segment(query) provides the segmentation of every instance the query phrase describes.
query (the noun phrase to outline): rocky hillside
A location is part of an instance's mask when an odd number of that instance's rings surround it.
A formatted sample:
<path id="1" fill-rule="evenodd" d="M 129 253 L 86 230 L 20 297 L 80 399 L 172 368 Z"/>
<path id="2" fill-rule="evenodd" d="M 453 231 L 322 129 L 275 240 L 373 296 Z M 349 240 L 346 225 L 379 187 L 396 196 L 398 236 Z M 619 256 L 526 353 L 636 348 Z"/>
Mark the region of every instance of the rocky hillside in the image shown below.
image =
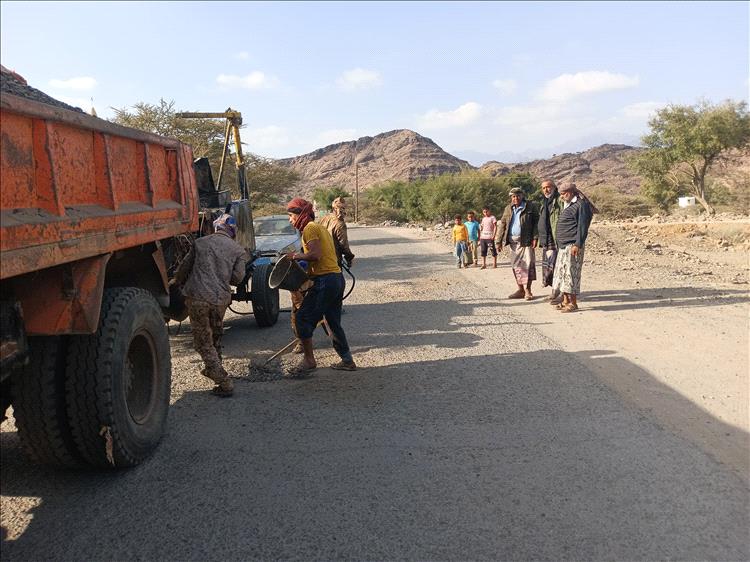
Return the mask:
<path id="1" fill-rule="evenodd" d="M 328 187 L 339 186 L 353 191 L 355 184 L 355 157 L 358 164 L 358 184 L 361 191 L 376 183 L 391 180 L 402 180 L 409 181 L 473 168 L 470 164 L 447 153 L 431 140 L 410 130 L 396 130 L 369 137 L 363 137 L 356 140 L 331 145 L 301 156 L 276 161 L 276 163 L 296 171 L 301 177 L 299 191 L 309 193 L 316 187 Z"/>
<path id="2" fill-rule="evenodd" d="M 444 151 L 430 139 L 409 130 L 396 130 L 375 136 L 331 145 L 301 156 L 275 161 L 301 174 L 301 180 L 297 190 L 309 194 L 314 188 L 340 186 L 353 191 L 355 182 L 354 154 L 358 161 L 358 184 L 361 191 L 377 183 L 389 180 L 411 180 L 476 168 Z M 494 176 L 515 172 L 528 172 L 539 178 L 552 178 L 558 181 L 573 179 L 583 188 L 606 185 L 624 193 L 634 194 L 640 190 L 640 179 L 627 169 L 625 158 L 639 149 L 624 145 L 606 144 L 583 152 L 563 154 L 522 164 L 488 162 L 478 169 Z"/>
<path id="3" fill-rule="evenodd" d="M 606 185 L 621 193 L 636 194 L 640 189 L 640 179 L 627 168 L 626 158 L 640 149 L 624 145 L 605 144 L 583 152 L 560 154 L 548 159 L 542 159 L 520 164 L 506 164 L 490 161 L 479 168 L 494 176 L 515 172 L 530 173 L 538 179 L 551 178 L 559 184 L 561 181 L 572 180 L 584 190 L 591 187 Z"/>

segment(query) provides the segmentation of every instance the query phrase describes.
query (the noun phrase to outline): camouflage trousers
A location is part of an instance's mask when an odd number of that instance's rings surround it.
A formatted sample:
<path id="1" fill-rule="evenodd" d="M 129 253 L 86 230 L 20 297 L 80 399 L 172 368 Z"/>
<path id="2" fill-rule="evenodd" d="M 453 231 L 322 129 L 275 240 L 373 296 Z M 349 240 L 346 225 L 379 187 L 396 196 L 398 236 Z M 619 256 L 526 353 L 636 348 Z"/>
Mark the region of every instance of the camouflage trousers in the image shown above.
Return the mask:
<path id="1" fill-rule="evenodd" d="M 227 306 L 212 305 L 203 301 L 187 298 L 186 302 L 191 323 L 194 349 L 199 353 L 205 365 L 204 375 L 219 384 L 228 382 L 228 375 L 222 364 L 221 340 L 223 333 L 223 319 Z"/>

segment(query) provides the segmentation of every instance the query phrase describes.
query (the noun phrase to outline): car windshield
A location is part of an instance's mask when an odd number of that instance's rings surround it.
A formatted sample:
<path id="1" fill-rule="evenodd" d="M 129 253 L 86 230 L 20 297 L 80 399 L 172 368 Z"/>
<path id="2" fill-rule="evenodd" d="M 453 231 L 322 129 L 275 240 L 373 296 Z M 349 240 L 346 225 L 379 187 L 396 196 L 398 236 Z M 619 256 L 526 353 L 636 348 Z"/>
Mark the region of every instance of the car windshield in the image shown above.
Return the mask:
<path id="1" fill-rule="evenodd" d="M 255 234 L 257 236 L 282 235 L 292 235 L 296 233 L 295 229 L 289 222 L 288 217 L 284 216 L 278 217 L 262 217 L 254 220 Z"/>

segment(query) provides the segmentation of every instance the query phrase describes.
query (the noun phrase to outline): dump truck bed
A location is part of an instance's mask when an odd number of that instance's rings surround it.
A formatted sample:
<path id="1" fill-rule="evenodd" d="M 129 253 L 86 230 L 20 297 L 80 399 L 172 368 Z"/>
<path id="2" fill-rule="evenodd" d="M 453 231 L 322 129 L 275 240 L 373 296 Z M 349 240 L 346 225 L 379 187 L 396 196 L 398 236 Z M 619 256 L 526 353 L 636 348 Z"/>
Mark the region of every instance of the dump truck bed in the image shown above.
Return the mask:
<path id="1" fill-rule="evenodd" d="M 46 104 L 4 92 L 0 100 L 0 183 L 0 279 L 5 279 L 54 266 L 152 242 L 196 230 L 198 226 L 198 201 L 192 165 L 192 148 L 177 141 L 117 125 L 80 112 Z"/>

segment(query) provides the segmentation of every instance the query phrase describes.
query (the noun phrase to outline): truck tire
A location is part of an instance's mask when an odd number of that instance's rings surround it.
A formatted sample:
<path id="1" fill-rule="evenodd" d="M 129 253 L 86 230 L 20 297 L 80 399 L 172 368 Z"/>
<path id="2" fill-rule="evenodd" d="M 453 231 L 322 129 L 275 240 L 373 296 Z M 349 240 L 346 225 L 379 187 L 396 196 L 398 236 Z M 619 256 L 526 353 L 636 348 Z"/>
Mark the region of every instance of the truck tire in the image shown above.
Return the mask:
<path id="1" fill-rule="evenodd" d="M 29 364 L 12 377 L 12 391 L 14 415 L 21 445 L 28 458 L 35 462 L 66 467 L 80 466 L 80 456 L 76 449 L 67 417 L 65 395 L 66 358 L 65 349 L 66 338 L 54 337 L 34 337 L 29 339 Z"/>
<path id="2" fill-rule="evenodd" d="M 166 428 L 171 384 L 171 358 L 167 331 L 159 305 L 150 293 L 142 289 L 128 287 L 105 289 L 98 331 L 92 335 L 70 337 L 68 358 L 67 389 L 68 414 L 73 437 L 79 451 L 86 462 L 95 467 L 118 468 L 135 466 L 145 459 L 157 446 Z"/>
<path id="3" fill-rule="evenodd" d="M 269 288 L 269 279 L 274 265 L 270 263 L 264 263 L 255 267 L 252 274 L 251 285 L 251 299 L 256 322 L 259 327 L 268 327 L 272 326 L 277 322 L 279 314 L 279 290 Z"/>

